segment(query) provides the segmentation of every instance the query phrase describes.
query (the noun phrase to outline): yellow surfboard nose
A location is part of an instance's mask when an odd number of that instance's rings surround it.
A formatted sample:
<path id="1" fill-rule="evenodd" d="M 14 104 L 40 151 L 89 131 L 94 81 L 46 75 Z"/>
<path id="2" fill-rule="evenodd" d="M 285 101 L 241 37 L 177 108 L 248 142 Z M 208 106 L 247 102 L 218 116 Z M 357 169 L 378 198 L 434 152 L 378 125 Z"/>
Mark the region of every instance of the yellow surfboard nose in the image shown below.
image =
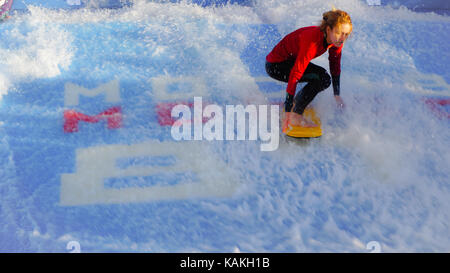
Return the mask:
<path id="1" fill-rule="evenodd" d="M 285 134 L 292 137 L 303 138 L 318 137 L 322 135 L 321 122 L 314 109 L 310 107 L 306 109 L 305 110 L 303 116 L 308 119 L 315 123 L 318 127 L 308 127 L 294 126 L 290 124 L 288 126 L 285 132 Z"/>

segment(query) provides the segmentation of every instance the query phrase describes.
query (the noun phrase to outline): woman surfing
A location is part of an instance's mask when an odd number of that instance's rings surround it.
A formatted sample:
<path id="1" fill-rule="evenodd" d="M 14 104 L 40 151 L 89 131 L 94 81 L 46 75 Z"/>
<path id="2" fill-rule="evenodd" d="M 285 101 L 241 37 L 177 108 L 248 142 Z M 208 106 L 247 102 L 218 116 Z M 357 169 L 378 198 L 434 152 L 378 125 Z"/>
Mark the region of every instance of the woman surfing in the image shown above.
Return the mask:
<path id="1" fill-rule="evenodd" d="M 320 26 L 310 26 L 301 28 L 285 36 L 273 49 L 266 57 L 266 70 L 269 76 L 280 81 L 287 82 L 286 97 L 284 104 L 285 108 L 285 113 L 282 123 L 283 132 L 288 125 L 306 127 L 316 127 L 317 125 L 303 117 L 303 113 L 305 109 L 319 92 L 327 88 L 332 84 L 336 102 L 339 107 L 343 107 L 344 103 L 340 95 L 340 88 L 341 56 L 344 43 L 352 31 L 352 24 L 350 16 L 344 11 L 334 10 L 325 12 Z M 322 67 L 311 63 L 311 60 L 324 54 L 328 50 L 329 52 L 329 64 L 331 75 Z M 307 83 L 302 90 L 295 95 L 298 81 Z"/>

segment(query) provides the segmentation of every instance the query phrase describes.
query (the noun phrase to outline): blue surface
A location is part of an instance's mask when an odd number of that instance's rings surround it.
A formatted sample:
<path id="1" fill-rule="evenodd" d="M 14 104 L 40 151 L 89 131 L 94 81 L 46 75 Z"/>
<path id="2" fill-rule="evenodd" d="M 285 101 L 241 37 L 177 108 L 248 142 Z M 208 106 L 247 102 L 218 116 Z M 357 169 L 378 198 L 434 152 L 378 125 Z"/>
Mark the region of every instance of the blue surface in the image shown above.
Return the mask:
<path id="1" fill-rule="evenodd" d="M 450 133 L 448 120 L 438 119 L 420 100 L 425 96 L 408 89 L 410 71 L 424 74 L 422 87 L 433 93 L 425 97 L 447 98 L 450 71 L 447 63 L 448 47 L 433 30 L 450 34 L 447 22 L 376 23 L 359 20 L 355 32 L 379 34 L 391 30 L 383 41 L 404 64 L 391 60 L 371 61 L 359 56 L 357 45 L 373 46 L 379 50 L 386 50 L 385 44 L 370 44 L 371 39 L 350 41 L 346 49 L 343 84 L 347 88 L 344 94 L 350 110 L 340 116 L 332 108 L 331 91 L 327 90 L 315 100 L 323 118 L 324 138 L 297 142 L 281 137 L 279 150 L 269 153 L 259 151 L 260 141 L 174 142 L 169 127 L 158 124 L 157 104 L 180 101 L 193 102 L 192 93 L 201 93 L 196 84 L 207 83 L 203 100 L 221 105 L 245 103 L 241 96 L 254 87 L 275 104 L 281 102 L 284 93 L 273 93 L 284 89 L 285 85 L 268 79 L 264 70 L 265 56 L 282 37 L 278 25 L 266 23 L 218 23 L 186 16 L 185 20 L 126 20 L 59 22 L 53 24 L 13 21 L 0 25 L 3 35 L 0 44 L 4 63 L 19 49 L 18 56 L 31 55 L 31 63 L 19 67 L 24 69 L 35 61 L 41 66 L 39 50 L 57 48 L 49 39 L 55 33 L 67 35 L 68 39 L 59 40 L 71 55 L 68 67 L 58 62 L 58 73 L 43 76 L 35 71 L 23 73 L 0 70 L 11 82 L 1 100 L 0 155 L 0 250 L 6 252 L 65 252 L 68 241 L 78 241 L 83 252 L 141 251 L 146 252 L 229 252 L 237 250 L 248 252 L 302 252 L 345 251 L 368 252 L 364 245 L 370 241 L 379 241 L 384 251 L 448 251 L 448 200 L 450 193 L 448 161 Z M 63 180 L 79 175 L 79 185 L 89 181 L 98 174 L 112 170 L 123 175 L 103 179 L 104 189 L 136 195 L 136 200 L 108 202 L 99 197 L 87 203 L 75 192 L 65 192 Z M 113 106 L 121 106 L 124 120 L 121 129 L 107 129 L 105 120 L 94 124 L 80 122 L 78 132 L 65 133 L 63 129 L 63 111 L 71 109 L 93 116 Z M 79 95 L 78 104 L 66 103 L 65 96 L 75 85 L 92 91 L 104 86 L 109 90 L 118 88 L 120 99 L 110 101 L 103 92 L 97 96 Z M 139 200 L 138 193 L 157 186 L 169 188 L 169 194 Z M 206 173 L 214 187 L 201 196 L 195 195 L 209 187 L 198 183 Z M 155 79 L 172 79 L 163 97 Z M 184 196 L 176 197 L 178 185 L 188 185 Z M 188 168 L 172 171 L 163 169 L 181 163 Z M 66 51 L 53 50 L 48 58 L 56 59 Z M 365 77 L 380 80 L 375 87 L 364 81 Z M 236 92 L 234 82 L 251 83 Z M 112 168 L 95 159 L 107 160 L 114 157 Z M 89 164 L 83 166 L 82 157 L 96 167 L 89 174 Z M 444 82 L 434 82 L 431 75 L 441 76 Z M 233 74 L 233 69 L 242 69 L 245 75 Z M 433 50 L 427 50 L 427 42 L 433 44 Z M 41 38 L 48 47 L 39 47 Z M 73 198 L 67 202 L 64 192 Z M 144 171 L 159 170 L 151 175 Z"/>

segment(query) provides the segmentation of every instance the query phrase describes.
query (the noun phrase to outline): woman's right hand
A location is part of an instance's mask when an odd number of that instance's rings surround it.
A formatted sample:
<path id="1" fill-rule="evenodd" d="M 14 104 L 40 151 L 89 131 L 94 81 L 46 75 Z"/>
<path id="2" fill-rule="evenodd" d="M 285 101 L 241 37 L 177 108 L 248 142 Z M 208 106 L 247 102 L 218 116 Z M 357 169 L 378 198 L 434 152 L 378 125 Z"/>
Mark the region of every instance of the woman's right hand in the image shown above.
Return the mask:
<path id="1" fill-rule="evenodd" d="M 290 121 L 291 112 L 284 112 L 284 115 L 282 119 L 282 132 L 286 132 L 287 129 Z"/>
<path id="2" fill-rule="evenodd" d="M 284 104 L 285 111 L 286 113 L 291 112 L 292 108 L 293 108 L 294 100 L 294 96 L 289 94 L 289 93 L 286 92 L 286 96 Z"/>

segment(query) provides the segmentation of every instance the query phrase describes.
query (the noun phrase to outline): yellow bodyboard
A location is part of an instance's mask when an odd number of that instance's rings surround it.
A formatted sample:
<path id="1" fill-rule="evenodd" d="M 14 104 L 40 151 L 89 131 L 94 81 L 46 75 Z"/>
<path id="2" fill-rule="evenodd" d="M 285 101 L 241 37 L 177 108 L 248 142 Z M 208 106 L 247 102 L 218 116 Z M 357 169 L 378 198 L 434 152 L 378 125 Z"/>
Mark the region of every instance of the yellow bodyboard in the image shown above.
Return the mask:
<path id="1" fill-rule="evenodd" d="M 319 118 L 316 114 L 314 109 L 310 107 L 306 109 L 305 110 L 303 116 L 318 125 L 317 127 L 306 127 L 294 126 L 290 124 L 288 126 L 284 133 L 289 136 L 299 138 L 306 138 L 319 137 L 322 135 L 321 122 Z"/>

